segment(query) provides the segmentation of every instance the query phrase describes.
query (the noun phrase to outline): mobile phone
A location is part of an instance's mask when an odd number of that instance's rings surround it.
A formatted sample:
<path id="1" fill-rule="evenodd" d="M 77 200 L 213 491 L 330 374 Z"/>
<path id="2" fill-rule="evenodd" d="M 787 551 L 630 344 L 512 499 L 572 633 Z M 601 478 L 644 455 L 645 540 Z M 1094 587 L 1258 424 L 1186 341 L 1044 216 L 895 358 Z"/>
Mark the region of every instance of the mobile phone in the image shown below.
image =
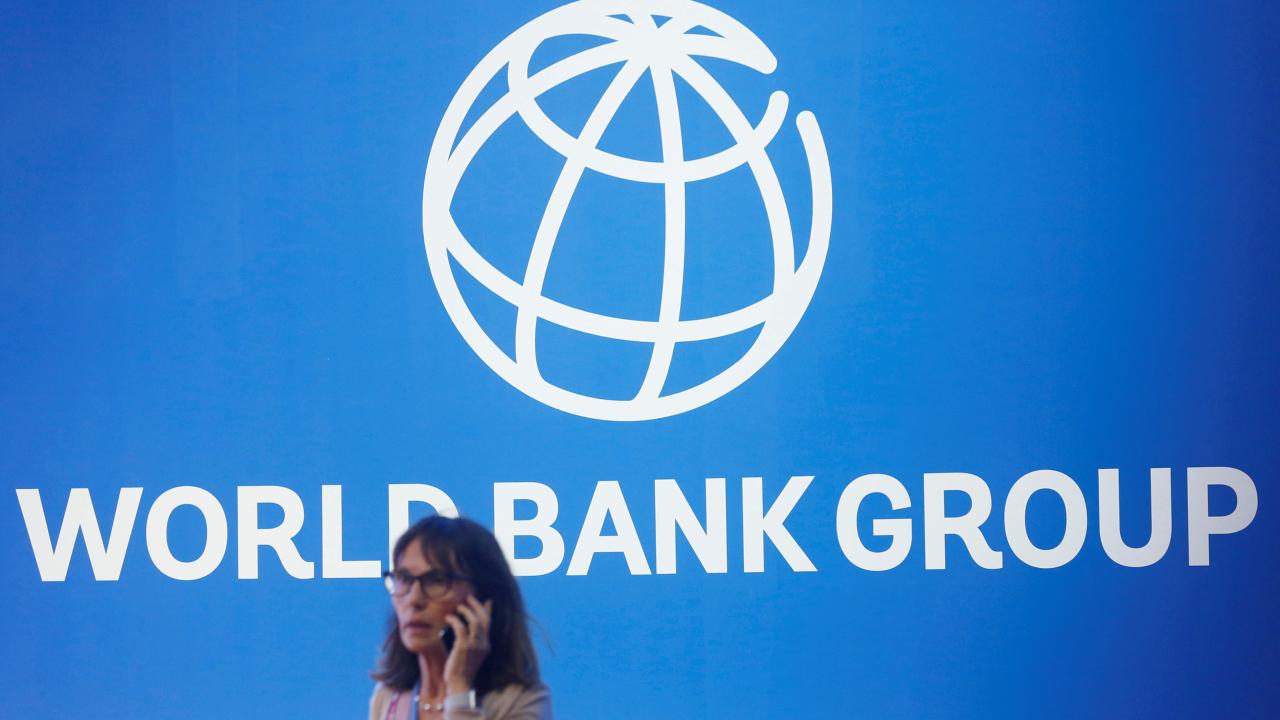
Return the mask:
<path id="1" fill-rule="evenodd" d="M 442 629 L 441 636 L 442 643 L 448 653 L 451 651 L 455 641 L 455 633 L 451 624 Z M 458 612 L 459 619 L 466 627 L 467 621 L 465 616 Z M 485 601 L 481 598 L 481 602 Z"/>
<path id="2" fill-rule="evenodd" d="M 447 625 L 441 633 L 441 637 L 442 643 L 448 653 L 451 651 L 455 642 L 455 632 L 452 625 Z M 467 618 L 458 613 L 458 618 L 463 624 L 465 629 L 467 625 Z"/>

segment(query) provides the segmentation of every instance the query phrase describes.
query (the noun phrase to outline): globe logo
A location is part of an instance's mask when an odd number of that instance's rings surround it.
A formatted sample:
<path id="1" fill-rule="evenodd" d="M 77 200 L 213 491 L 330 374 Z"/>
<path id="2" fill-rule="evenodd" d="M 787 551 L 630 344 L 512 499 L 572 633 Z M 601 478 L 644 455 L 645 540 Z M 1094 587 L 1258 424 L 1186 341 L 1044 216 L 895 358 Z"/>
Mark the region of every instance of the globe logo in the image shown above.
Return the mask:
<path id="1" fill-rule="evenodd" d="M 640 421 L 676 415 L 712 402 L 741 385 L 773 357 L 792 333 L 814 294 L 826 256 L 831 226 L 832 198 L 830 171 L 823 138 L 812 112 L 799 112 L 794 121 L 807 160 L 812 212 L 809 242 L 798 264 L 791 217 L 768 147 L 785 123 L 788 95 L 774 90 L 760 121 L 753 123 L 699 59 L 712 58 L 738 64 L 768 76 L 778 61 L 760 39 L 738 21 L 708 6 L 687 0 L 579 0 L 552 10 L 516 30 L 486 55 L 464 81 L 445 112 L 429 153 L 423 192 L 424 241 L 431 274 L 448 315 L 472 350 L 504 380 L 533 399 L 571 414 L 607 421 Z M 545 296 L 544 284 L 564 217 L 586 170 L 631 182 L 657 185 L 663 189 L 665 241 L 662 260 L 661 297 L 656 319 L 643 320 L 589 311 Z M 772 290 L 765 298 L 731 311 L 707 317 L 682 316 L 685 256 L 686 187 L 746 166 L 762 199 L 772 244 Z M 564 160 L 534 237 L 518 239 L 530 248 L 523 277 L 511 277 L 480 254 L 461 232 L 452 210 L 456 191 L 472 160 L 500 126 L 513 119 L 522 123 Z M 552 324 L 592 336 L 642 344 L 649 350 L 648 365 L 631 398 L 603 398 L 548 382 L 538 368 L 538 322 Z M 625 98 L 641 82 L 652 82 L 661 142 L 661 161 L 643 160 L 602 150 L 600 140 Z M 676 392 L 664 391 L 676 346 L 719 338 L 748 330 L 758 333 L 746 352 L 708 379 Z M 558 126 L 538 103 L 541 95 L 584 74 L 617 66 L 616 72 L 577 134 Z M 685 157 L 675 82 L 677 76 L 706 102 L 733 139 L 732 146 L 698 157 Z M 485 331 L 460 291 L 455 267 L 515 309 L 514 352 L 508 353 Z M 563 36 L 589 36 L 603 41 L 530 74 L 530 60 L 543 42 Z M 484 90 L 505 71 L 505 93 L 487 106 L 475 107 Z M 609 236 L 592 240 L 609 244 Z"/>

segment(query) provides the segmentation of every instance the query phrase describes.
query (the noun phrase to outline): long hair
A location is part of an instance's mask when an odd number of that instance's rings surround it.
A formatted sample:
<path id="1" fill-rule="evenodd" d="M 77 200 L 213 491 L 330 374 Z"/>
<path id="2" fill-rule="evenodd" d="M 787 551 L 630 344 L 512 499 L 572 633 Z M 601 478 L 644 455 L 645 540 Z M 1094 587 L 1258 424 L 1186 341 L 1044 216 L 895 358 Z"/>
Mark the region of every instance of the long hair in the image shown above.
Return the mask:
<path id="1" fill-rule="evenodd" d="M 528 629 L 528 619 L 521 593 L 504 554 L 492 533 L 472 520 L 436 515 L 421 519 L 400 536 L 393 549 L 393 561 L 397 566 L 406 549 L 415 541 L 420 541 L 423 554 L 433 567 L 470 578 L 481 601 L 489 599 L 493 602 L 489 633 L 490 652 L 477 671 L 474 689 L 479 696 L 512 684 L 528 687 L 539 683 L 538 665 Z M 393 690 L 411 690 L 419 680 L 419 666 L 417 656 L 402 644 L 396 618 L 393 611 L 378 666 L 370 675 Z"/>

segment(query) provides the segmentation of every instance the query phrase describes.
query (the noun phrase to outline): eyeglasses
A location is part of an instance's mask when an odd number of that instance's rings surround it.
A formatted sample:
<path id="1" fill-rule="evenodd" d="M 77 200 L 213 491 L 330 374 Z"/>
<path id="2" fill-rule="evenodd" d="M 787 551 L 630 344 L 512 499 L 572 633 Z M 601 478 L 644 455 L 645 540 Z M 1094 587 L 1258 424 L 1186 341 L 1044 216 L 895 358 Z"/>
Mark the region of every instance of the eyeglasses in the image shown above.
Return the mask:
<path id="1" fill-rule="evenodd" d="M 414 583 L 418 583 L 424 595 L 430 599 L 438 599 L 448 594 L 453 583 L 457 581 L 469 581 L 467 577 L 440 570 L 432 570 L 420 575 L 414 575 L 402 570 L 384 571 L 382 575 L 386 588 L 391 595 L 401 597 L 409 594 Z"/>

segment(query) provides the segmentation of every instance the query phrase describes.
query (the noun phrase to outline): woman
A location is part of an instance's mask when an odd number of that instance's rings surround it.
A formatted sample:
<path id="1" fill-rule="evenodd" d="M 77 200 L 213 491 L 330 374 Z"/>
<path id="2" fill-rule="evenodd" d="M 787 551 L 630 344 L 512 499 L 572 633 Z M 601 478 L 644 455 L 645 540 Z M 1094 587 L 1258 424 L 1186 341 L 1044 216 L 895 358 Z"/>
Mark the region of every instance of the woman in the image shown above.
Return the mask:
<path id="1" fill-rule="evenodd" d="M 418 521 L 399 538 L 393 550 L 393 570 L 383 573 L 394 610 L 392 626 L 383 646 L 383 656 L 372 677 L 379 681 L 370 702 L 370 720 L 476 719 L 493 720 L 551 720 L 550 691 L 540 682 L 521 593 L 500 547 L 491 532 L 471 520 L 435 516 Z"/>

